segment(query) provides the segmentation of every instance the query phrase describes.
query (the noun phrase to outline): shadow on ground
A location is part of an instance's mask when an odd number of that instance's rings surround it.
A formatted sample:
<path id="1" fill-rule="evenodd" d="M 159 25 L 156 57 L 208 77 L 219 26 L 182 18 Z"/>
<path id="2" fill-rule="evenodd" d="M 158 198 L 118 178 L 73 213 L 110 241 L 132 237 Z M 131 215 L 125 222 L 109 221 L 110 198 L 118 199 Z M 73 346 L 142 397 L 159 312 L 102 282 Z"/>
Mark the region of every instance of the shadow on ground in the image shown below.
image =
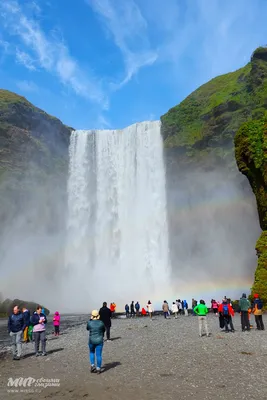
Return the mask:
<path id="1" fill-rule="evenodd" d="M 64 348 L 63 347 L 59 348 L 50 350 L 47 351 L 47 355 L 50 355 L 57 352 L 64 350 Z M 35 356 L 35 352 L 30 352 L 32 353 L 29 353 L 23 356 L 23 360 L 24 359 L 34 356 Z"/>
<path id="2" fill-rule="evenodd" d="M 104 368 L 104 372 L 105 372 L 111 369 L 115 368 L 120 365 L 121 365 L 121 363 L 117 361 L 115 362 L 113 362 L 105 364 L 103 368 Z"/>

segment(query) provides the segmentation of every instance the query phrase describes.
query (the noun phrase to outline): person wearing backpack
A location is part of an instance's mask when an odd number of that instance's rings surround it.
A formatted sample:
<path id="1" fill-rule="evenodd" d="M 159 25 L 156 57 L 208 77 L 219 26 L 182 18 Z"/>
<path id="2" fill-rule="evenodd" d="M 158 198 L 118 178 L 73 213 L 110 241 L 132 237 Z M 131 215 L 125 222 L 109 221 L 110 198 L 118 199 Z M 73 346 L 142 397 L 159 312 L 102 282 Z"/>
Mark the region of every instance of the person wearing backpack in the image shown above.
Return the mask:
<path id="1" fill-rule="evenodd" d="M 232 318 L 234 315 L 234 311 L 230 303 L 230 301 L 226 301 L 228 300 L 224 298 L 218 309 L 218 312 L 222 315 L 224 320 L 224 324 L 225 332 L 229 332 L 229 324 L 231 332 L 235 332 L 232 320 Z"/>
<path id="2" fill-rule="evenodd" d="M 254 294 L 254 300 L 252 308 L 252 311 L 254 315 L 256 324 L 257 326 L 257 330 L 265 330 L 265 329 L 262 317 L 263 313 L 263 303 L 258 294 Z"/>

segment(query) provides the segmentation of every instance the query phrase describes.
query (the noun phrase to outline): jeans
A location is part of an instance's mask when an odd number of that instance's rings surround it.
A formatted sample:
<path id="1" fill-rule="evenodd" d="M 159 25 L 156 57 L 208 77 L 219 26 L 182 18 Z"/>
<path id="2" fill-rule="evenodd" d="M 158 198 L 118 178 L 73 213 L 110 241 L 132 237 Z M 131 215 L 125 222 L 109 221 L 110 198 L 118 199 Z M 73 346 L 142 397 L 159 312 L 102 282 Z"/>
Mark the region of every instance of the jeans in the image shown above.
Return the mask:
<path id="1" fill-rule="evenodd" d="M 46 351 L 46 332 L 44 331 L 40 331 L 42 332 L 34 332 L 35 346 L 35 353 L 37 353 L 39 352 L 39 348 L 40 342 L 41 340 L 41 348 L 43 353 L 47 352 Z"/>
<path id="2" fill-rule="evenodd" d="M 250 328 L 250 324 L 248 316 L 248 311 L 241 311 L 241 322 L 242 330 L 243 332 L 246 328 L 249 332 Z"/>
<path id="3" fill-rule="evenodd" d="M 164 312 L 164 318 L 166 319 L 168 315 L 168 312 Z"/>
<path id="4" fill-rule="evenodd" d="M 208 326 L 207 323 L 207 317 L 205 316 L 198 316 L 199 328 L 199 335 L 202 336 L 202 330 L 203 326 L 205 330 L 207 336 L 209 336 Z"/>
<path id="5" fill-rule="evenodd" d="M 90 359 L 91 366 L 94 366 L 95 364 L 95 356 L 96 354 L 97 368 L 98 369 L 100 369 L 102 365 L 102 357 L 103 343 L 97 345 L 89 343 Z"/>
<path id="6" fill-rule="evenodd" d="M 54 326 L 55 334 L 59 334 L 59 326 L 58 325 L 56 326 L 57 325 Z"/>
<path id="7" fill-rule="evenodd" d="M 22 348 L 22 342 L 21 344 L 22 338 L 22 330 L 18 332 L 10 332 L 11 341 L 12 345 L 12 350 L 13 356 L 16 356 L 16 354 L 19 358 L 21 356 Z"/>
<path id="8" fill-rule="evenodd" d="M 255 315 L 255 320 L 257 327 L 258 330 L 264 330 L 265 328 L 264 329 L 264 324 L 262 319 L 262 315 Z"/>

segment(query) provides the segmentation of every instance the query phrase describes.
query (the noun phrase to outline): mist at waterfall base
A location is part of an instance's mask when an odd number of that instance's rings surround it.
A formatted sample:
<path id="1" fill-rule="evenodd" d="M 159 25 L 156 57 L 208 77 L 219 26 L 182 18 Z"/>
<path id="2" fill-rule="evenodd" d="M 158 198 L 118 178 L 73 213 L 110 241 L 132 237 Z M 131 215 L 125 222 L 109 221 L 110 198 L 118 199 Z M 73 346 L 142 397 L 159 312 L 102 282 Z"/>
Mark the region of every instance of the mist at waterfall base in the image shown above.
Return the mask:
<path id="1" fill-rule="evenodd" d="M 37 301 L 54 310 L 58 309 L 62 312 L 87 312 L 100 306 L 103 301 L 115 301 L 122 311 L 125 304 L 137 299 L 143 304 L 150 298 L 154 305 L 160 307 L 164 298 L 170 302 L 178 298 L 186 298 L 191 306 L 191 297 L 208 301 L 213 297 L 218 299 L 225 295 L 238 298 L 243 290 L 248 291 L 252 283 L 256 264 L 255 244 L 260 232 L 255 200 L 246 178 L 237 173 L 235 178 L 230 178 L 226 168 L 217 166 L 210 172 L 178 166 L 174 169 L 166 156 L 166 193 L 164 189 L 164 160 L 158 158 L 162 151 L 158 122 L 148 122 L 111 133 L 96 131 L 83 132 L 77 142 L 78 131 L 73 133 L 69 150 L 70 155 L 69 176 L 62 177 L 54 171 L 43 181 L 36 172 L 36 163 L 31 162 L 21 183 L 25 182 L 30 188 L 23 200 L 14 198 L 8 177 L 0 183 L 0 192 L 5 194 L 5 206 L 0 205 L 6 221 L 0 230 L 0 292 L 6 297 Z M 165 252 L 169 244 L 169 255 Z"/>

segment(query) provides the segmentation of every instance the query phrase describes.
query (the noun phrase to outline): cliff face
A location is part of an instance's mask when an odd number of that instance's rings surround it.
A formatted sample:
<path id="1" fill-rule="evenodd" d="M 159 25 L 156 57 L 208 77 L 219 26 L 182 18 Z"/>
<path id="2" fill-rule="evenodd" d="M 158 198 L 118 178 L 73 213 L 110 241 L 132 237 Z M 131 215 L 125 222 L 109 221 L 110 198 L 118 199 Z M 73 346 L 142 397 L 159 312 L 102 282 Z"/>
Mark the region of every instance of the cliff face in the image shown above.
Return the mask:
<path id="1" fill-rule="evenodd" d="M 256 244 L 256 249 L 258 256 L 258 265 L 255 274 L 255 278 L 252 293 L 258 293 L 264 300 L 267 304 L 267 112 L 266 117 L 259 120 L 251 120 L 241 126 L 235 138 L 236 152 L 236 158 L 238 166 L 241 172 L 246 175 L 250 183 L 256 198 L 257 204 L 261 227 L 263 231 Z"/>
<path id="2" fill-rule="evenodd" d="M 265 116 L 267 107 L 267 48 L 257 48 L 253 54 L 249 63 L 244 67 L 234 72 L 214 78 L 199 88 L 178 105 L 170 110 L 161 118 L 167 158 L 172 169 L 181 176 L 185 170 L 197 170 L 214 171 L 219 168 L 236 187 L 241 186 L 247 191 L 247 184 L 241 178 L 237 168 L 247 177 L 256 198 L 260 224 L 263 231 L 256 245 L 258 264 L 255 275 L 255 279 L 252 291 L 260 294 L 267 303 L 267 160 L 267 120 Z M 248 231 L 253 228 L 248 222 L 235 235 L 245 237 Z M 249 260 L 250 268 L 253 268 L 253 261 Z M 240 259 L 241 254 L 236 253 L 236 259 Z M 242 198 L 246 198 L 246 192 L 242 192 Z M 241 202 L 234 215 L 241 207 Z M 208 174 L 205 182 L 209 179 Z"/>
<path id="3" fill-rule="evenodd" d="M 47 212 L 51 213 L 51 226 L 53 209 L 49 204 L 49 192 L 57 189 L 59 184 L 64 186 L 66 182 L 66 174 L 69 140 L 71 129 L 65 126 L 57 119 L 47 114 L 34 106 L 24 98 L 6 90 L 0 90 L 0 200 L 1 204 L 0 215 L 0 237 L 3 232 L 3 227 L 7 224 L 9 217 L 13 219 L 15 214 L 19 214 L 20 209 L 32 199 L 31 195 L 38 186 L 38 197 L 35 202 L 34 207 L 36 214 L 43 215 Z"/>
<path id="4" fill-rule="evenodd" d="M 250 62 L 244 67 L 232 73 L 216 77 L 196 90 L 178 105 L 171 109 L 161 117 L 165 146 L 173 149 L 180 158 L 180 163 L 187 165 L 194 163 L 212 169 L 214 164 L 225 165 L 235 171 L 234 146 L 233 139 L 241 124 L 251 118 L 259 118 L 263 116 L 267 105 L 267 75 L 266 48 L 259 48 L 254 53 Z"/>

